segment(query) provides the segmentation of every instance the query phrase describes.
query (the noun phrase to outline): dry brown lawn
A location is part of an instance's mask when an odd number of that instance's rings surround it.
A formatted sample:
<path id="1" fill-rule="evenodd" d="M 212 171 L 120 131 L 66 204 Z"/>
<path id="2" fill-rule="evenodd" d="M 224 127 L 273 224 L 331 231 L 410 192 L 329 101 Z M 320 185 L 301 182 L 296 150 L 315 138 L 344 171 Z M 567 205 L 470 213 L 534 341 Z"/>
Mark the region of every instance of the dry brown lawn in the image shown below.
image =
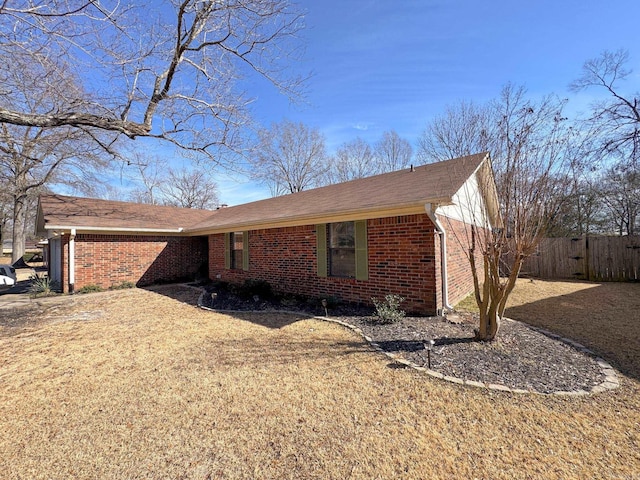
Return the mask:
<path id="1" fill-rule="evenodd" d="M 164 287 L 156 291 L 135 290 L 76 296 L 39 314 L 37 322 L 4 319 L 0 334 L 0 478 L 99 478 L 394 479 L 398 478 L 469 479 L 640 479 L 640 285 L 526 281 L 514 295 L 510 315 L 565 334 L 588 345 L 624 372 L 619 389 L 585 398 L 511 394 L 449 384 L 410 369 L 393 368 L 386 356 L 376 353 L 358 336 L 341 326 L 313 319 L 275 314 L 224 315 L 200 310 L 182 301 L 193 302 L 196 293 L 181 287 Z"/>

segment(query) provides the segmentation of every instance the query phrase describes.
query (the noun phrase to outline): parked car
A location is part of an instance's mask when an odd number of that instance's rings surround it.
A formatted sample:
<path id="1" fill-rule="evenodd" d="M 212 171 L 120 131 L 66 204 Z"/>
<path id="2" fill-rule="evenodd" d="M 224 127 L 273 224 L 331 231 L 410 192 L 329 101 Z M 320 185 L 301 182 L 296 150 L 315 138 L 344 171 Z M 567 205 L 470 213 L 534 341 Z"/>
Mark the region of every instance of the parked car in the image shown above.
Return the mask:
<path id="1" fill-rule="evenodd" d="M 0 291 L 9 289 L 13 287 L 17 282 L 16 273 L 15 269 L 10 265 L 0 265 Z"/>

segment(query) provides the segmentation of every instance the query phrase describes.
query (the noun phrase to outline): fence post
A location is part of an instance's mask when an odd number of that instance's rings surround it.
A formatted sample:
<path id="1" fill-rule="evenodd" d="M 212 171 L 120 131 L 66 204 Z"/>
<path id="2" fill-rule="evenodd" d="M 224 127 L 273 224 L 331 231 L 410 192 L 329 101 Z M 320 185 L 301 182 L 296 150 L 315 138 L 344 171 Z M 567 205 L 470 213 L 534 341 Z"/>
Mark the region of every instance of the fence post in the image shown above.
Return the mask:
<path id="1" fill-rule="evenodd" d="M 587 281 L 591 281 L 590 260 L 589 237 L 589 236 L 585 234 L 585 261 L 586 275 L 586 279 Z"/>

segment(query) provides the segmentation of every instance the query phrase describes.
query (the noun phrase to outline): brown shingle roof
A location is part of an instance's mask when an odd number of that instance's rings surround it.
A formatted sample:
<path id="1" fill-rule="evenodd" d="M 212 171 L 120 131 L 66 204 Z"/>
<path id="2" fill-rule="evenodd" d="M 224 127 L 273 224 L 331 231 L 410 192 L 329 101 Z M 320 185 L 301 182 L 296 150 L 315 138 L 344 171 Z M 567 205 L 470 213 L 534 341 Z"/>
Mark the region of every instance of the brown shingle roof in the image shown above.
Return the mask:
<path id="1" fill-rule="evenodd" d="M 315 220 L 337 217 L 350 218 L 373 218 L 380 213 L 392 214 L 395 209 L 399 211 L 411 207 L 421 212 L 425 203 L 447 203 L 488 156 L 487 152 L 460 158 L 374 176 L 212 211 L 54 195 L 41 196 L 38 217 L 38 232 L 43 232 L 45 228 L 60 227 L 105 230 L 138 231 L 169 231 L 202 234 L 213 231 L 227 231 L 236 229 L 311 223 Z"/>
<path id="2" fill-rule="evenodd" d="M 308 220 L 352 213 L 353 218 L 365 212 L 372 212 L 410 206 L 422 207 L 426 203 L 437 202 L 446 204 L 488 156 L 486 152 L 456 159 L 415 167 L 413 171 L 407 169 L 323 187 L 218 210 L 208 219 L 191 227 L 190 231 L 202 232 L 250 226 L 273 225 L 280 223 L 303 223 Z"/>
<path id="3" fill-rule="evenodd" d="M 80 227 L 88 230 L 92 228 L 105 229 L 178 231 L 180 228 L 185 229 L 204 220 L 211 215 L 212 211 L 133 203 L 56 195 L 44 195 L 40 197 L 38 220 L 38 231 L 42 232 L 45 226 L 49 228 L 56 227 Z"/>

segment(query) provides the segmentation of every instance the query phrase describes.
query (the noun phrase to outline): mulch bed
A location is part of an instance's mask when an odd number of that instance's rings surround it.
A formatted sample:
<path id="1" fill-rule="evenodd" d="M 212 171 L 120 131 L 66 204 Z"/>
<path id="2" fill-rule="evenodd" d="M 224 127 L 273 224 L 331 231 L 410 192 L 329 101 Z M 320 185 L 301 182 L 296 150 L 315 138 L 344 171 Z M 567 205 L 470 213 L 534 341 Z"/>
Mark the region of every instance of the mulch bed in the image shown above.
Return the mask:
<path id="1" fill-rule="evenodd" d="M 460 314 L 454 323 L 443 317 L 407 317 L 396 323 L 380 324 L 370 308 L 354 305 L 343 304 L 328 310 L 329 317 L 359 328 L 385 351 L 399 356 L 419 366 L 428 367 L 428 354 L 424 343 L 434 340 L 435 344 L 431 352 L 431 369 L 447 376 L 542 393 L 583 390 L 587 391 L 603 382 L 605 377 L 594 358 L 559 340 L 548 336 L 523 323 L 505 319 L 495 340 L 491 342 L 479 342 L 474 340 L 474 330 L 478 322 L 469 314 Z M 288 310 L 323 316 L 325 312 L 318 302 L 295 298 L 264 300 L 258 297 L 242 299 L 225 290 L 216 290 L 215 300 L 205 294 L 205 306 L 218 310 L 258 311 Z"/>

